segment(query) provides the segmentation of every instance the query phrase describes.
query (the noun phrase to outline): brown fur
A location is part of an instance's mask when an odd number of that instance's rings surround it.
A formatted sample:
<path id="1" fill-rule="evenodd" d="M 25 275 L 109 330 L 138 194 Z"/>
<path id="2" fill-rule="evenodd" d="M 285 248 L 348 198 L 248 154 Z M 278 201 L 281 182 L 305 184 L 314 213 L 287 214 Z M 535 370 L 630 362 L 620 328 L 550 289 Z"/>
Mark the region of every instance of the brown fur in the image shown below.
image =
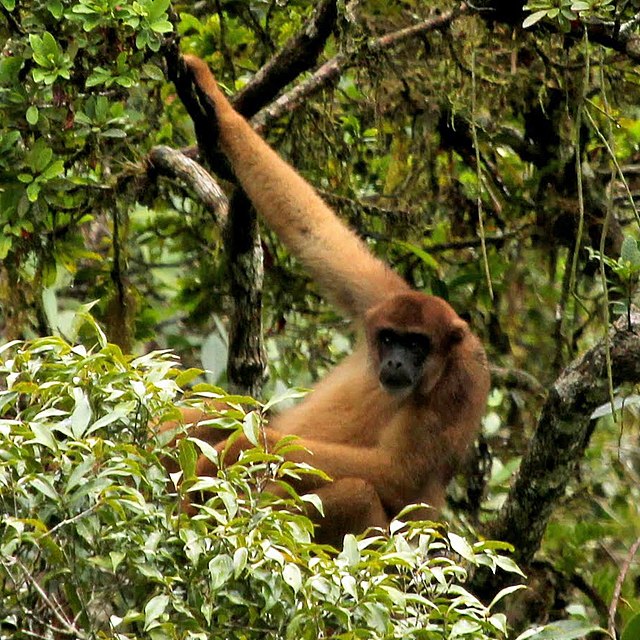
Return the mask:
<path id="1" fill-rule="evenodd" d="M 353 353 L 320 382 L 302 403 L 274 418 L 266 434 L 269 447 L 285 434 L 297 434 L 306 449 L 288 454 L 289 459 L 310 464 L 326 472 L 334 481 L 328 484 L 310 475 L 294 483 L 299 492 L 316 492 L 323 498 L 325 518 L 318 518 L 320 540 L 338 543 L 344 533 L 361 531 L 370 526 L 383 526 L 410 502 L 428 502 L 437 512 L 443 505 L 446 487 L 477 432 L 489 389 L 489 376 L 484 349 L 465 323 L 444 300 L 411 290 L 407 283 L 369 252 L 363 242 L 337 218 L 310 185 L 257 135 L 225 98 L 205 62 L 193 56 L 185 56 L 185 63 L 192 73 L 198 88 L 213 103 L 218 121 L 220 146 L 257 211 L 304 264 L 334 302 L 358 323 L 362 337 Z M 382 328 L 428 335 L 432 348 L 424 364 L 420 381 L 405 393 L 391 394 L 378 381 L 377 332 Z M 226 461 L 234 461 L 249 443 L 240 437 L 227 454 Z M 203 456 L 198 462 L 198 472 L 204 476 L 218 473 L 214 465 Z"/>

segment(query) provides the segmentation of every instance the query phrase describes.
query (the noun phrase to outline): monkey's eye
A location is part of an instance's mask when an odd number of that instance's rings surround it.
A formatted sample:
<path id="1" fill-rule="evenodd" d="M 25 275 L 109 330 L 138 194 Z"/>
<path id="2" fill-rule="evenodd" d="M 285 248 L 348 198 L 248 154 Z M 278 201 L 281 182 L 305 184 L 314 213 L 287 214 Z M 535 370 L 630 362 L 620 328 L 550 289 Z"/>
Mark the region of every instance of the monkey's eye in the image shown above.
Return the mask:
<path id="1" fill-rule="evenodd" d="M 386 330 L 381 330 L 378 335 L 378 339 L 379 343 L 383 345 L 388 346 L 392 344 L 394 340 L 394 335 L 392 331 Z"/>
<path id="2" fill-rule="evenodd" d="M 429 352 L 431 346 L 431 342 L 429 337 L 424 335 L 410 335 L 407 345 L 410 351 L 417 353 L 423 353 L 425 354 Z"/>

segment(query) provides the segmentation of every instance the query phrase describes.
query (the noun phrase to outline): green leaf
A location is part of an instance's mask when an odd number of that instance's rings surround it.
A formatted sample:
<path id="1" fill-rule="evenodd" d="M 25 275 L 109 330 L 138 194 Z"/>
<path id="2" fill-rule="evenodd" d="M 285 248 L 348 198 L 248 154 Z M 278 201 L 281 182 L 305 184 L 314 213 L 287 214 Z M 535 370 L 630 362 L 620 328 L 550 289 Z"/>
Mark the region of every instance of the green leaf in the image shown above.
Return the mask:
<path id="1" fill-rule="evenodd" d="M 528 28 L 532 26 L 547 16 L 548 10 L 541 10 L 534 13 L 530 15 L 524 20 L 522 24 L 523 28 Z"/>
<path id="2" fill-rule="evenodd" d="M 26 114 L 26 119 L 29 124 L 33 126 L 37 124 L 39 115 L 39 111 L 37 107 L 32 105 L 27 109 Z"/>
<path id="3" fill-rule="evenodd" d="M 77 438 L 84 436 L 92 418 L 93 413 L 88 398 L 82 389 L 76 387 L 71 391 L 75 400 L 75 406 L 70 418 L 73 435 Z"/>
<path id="4" fill-rule="evenodd" d="M 540 629 L 533 632 L 529 630 L 518 636 L 517 640 L 577 640 L 582 638 L 588 634 L 597 631 L 605 632 L 607 631 L 585 620 L 563 620 L 546 625 Z"/>
<path id="5" fill-rule="evenodd" d="M 39 139 L 33 146 L 29 152 L 27 159 L 29 165 L 37 174 L 43 171 L 51 161 L 53 157 L 53 150 L 48 146 L 44 140 Z"/>
<path id="6" fill-rule="evenodd" d="M 621 248 L 621 259 L 635 267 L 640 267 L 640 252 L 637 241 L 632 236 L 625 236 Z"/>
<path id="7" fill-rule="evenodd" d="M 203 373 L 202 369 L 192 367 L 185 370 L 181 370 L 175 380 L 176 384 L 180 387 L 184 387 L 189 384 Z"/>
<path id="8" fill-rule="evenodd" d="M 469 544 L 466 539 L 450 531 L 448 534 L 449 541 L 453 550 L 466 560 L 475 564 L 476 563 L 475 554 L 472 548 Z"/>
<path id="9" fill-rule="evenodd" d="M 121 129 L 115 128 L 110 128 L 101 132 L 100 135 L 101 137 L 110 138 L 117 138 L 122 139 L 127 137 L 127 133 Z"/>
<path id="10" fill-rule="evenodd" d="M 234 578 L 238 579 L 246 567 L 248 558 L 248 551 L 246 547 L 239 547 L 234 553 L 233 559 L 234 571 Z"/>
<path id="11" fill-rule="evenodd" d="M 196 465 L 198 456 L 195 446 L 190 440 L 184 438 L 180 440 L 178 447 L 179 456 L 178 457 L 180 466 L 183 472 L 183 476 L 186 480 L 195 476 Z"/>
<path id="12" fill-rule="evenodd" d="M 265 412 L 269 410 L 278 404 L 284 402 L 295 399 L 298 399 L 305 396 L 309 391 L 308 389 L 298 388 L 287 388 L 282 392 L 275 395 L 264 405 L 263 410 Z"/>
<path id="13" fill-rule="evenodd" d="M 52 15 L 56 20 L 60 20 L 63 15 L 63 6 L 60 0 L 49 0 L 47 4 L 47 8 Z"/>
<path id="14" fill-rule="evenodd" d="M 247 413 L 243 421 L 243 433 L 254 446 L 260 446 L 260 436 L 261 420 L 259 415 L 254 411 Z"/>
<path id="15" fill-rule="evenodd" d="M 53 162 L 43 171 L 41 175 L 43 179 L 49 180 L 59 176 L 64 173 L 64 162 L 60 159 Z"/>
<path id="16" fill-rule="evenodd" d="M 144 627 L 145 631 L 155 625 L 153 625 L 165 612 L 169 603 L 169 597 L 166 595 L 156 595 L 147 604 L 144 611 L 145 613 Z"/>
<path id="17" fill-rule="evenodd" d="M 8 236 L 0 235 L 0 260 L 4 260 L 7 256 L 13 244 L 11 238 Z"/>
<path id="18" fill-rule="evenodd" d="M 501 589 L 492 600 L 488 607 L 490 610 L 493 609 L 496 604 L 505 597 L 517 591 L 527 588 L 526 585 L 514 585 Z"/>
<path id="19" fill-rule="evenodd" d="M 299 567 L 292 563 L 287 563 L 284 568 L 282 573 L 283 579 L 296 593 L 301 589 L 302 585 L 302 574 Z"/>
<path id="20" fill-rule="evenodd" d="M 153 32 L 162 34 L 170 32 L 174 29 L 172 23 L 167 20 L 159 20 L 150 24 L 150 27 Z"/>
<path id="21" fill-rule="evenodd" d="M 49 428 L 38 422 L 34 422 L 29 425 L 34 437 L 32 441 L 42 445 L 55 452 L 58 448 L 58 445 Z"/>
<path id="22" fill-rule="evenodd" d="M 360 562 L 361 556 L 355 536 L 348 534 L 344 536 L 343 550 L 337 557 L 347 562 L 348 566 L 355 566 Z"/>
<path id="23" fill-rule="evenodd" d="M 590 9 L 591 8 L 589 3 L 588 2 L 580 1 L 574 1 L 571 6 L 572 11 L 585 11 Z"/>
<path id="24" fill-rule="evenodd" d="M 166 12 L 170 4 L 170 0 L 153 0 L 148 10 L 147 15 L 149 22 L 151 23 L 156 21 L 162 17 L 166 16 Z"/>
<path id="25" fill-rule="evenodd" d="M 32 480 L 31 484 L 36 490 L 55 502 L 59 501 L 59 496 L 47 478 L 43 478 L 37 477 Z"/>
<path id="26" fill-rule="evenodd" d="M 220 589 L 232 576 L 234 572 L 234 566 L 233 559 L 227 554 L 219 554 L 210 561 L 208 566 L 210 577 L 209 588 L 213 591 Z"/>
<path id="27" fill-rule="evenodd" d="M 640 613 L 638 613 L 629 620 L 622 633 L 620 640 L 637 640 L 640 636 Z"/>
<path id="28" fill-rule="evenodd" d="M 415 255 L 428 267 L 435 271 L 439 270 L 439 263 L 425 250 L 409 242 L 394 239 L 393 244 L 398 247 Z"/>
<path id="29" fill-rule="evenodd" d="M 37 202 L 41 188 L 39 182 L 33 182 L 26 188 L 27 196 L 30 202 Z"/>

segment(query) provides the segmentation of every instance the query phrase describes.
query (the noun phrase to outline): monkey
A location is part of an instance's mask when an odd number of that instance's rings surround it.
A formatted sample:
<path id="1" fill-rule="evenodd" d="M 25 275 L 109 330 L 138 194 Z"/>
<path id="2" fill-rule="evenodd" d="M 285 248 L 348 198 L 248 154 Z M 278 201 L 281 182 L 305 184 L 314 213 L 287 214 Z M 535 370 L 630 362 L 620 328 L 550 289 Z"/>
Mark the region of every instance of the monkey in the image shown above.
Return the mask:
<path id="1" fill-rule="evenodd" d="M 284 455 L 289 460 L 312 465 L 330 476 L 330 482 L 312 474 L 291 481 L 298 493 L 315 493 L 322 499 L 324 515 L 310 514 L 316 526 L 315 540 L 339 545 L 346 533 L 360 533 L 372 527 L 385 528 L 406 505 L 419 502 L 429 505 L 428 517 L 437 518 L 444 504 L 447 485 L 460 466 L 479 429 L 490 386 L 487 358 L 479 338 L 444 299 L 417 291 L 368 249 L 366 245 L 324 202 L 309 183 L 261 138 L 225 97 L 206 63 L 194 55 L 182 56 L 200 99 L 209 101 L 215 113 L 219 147 L 260 217 L 269 225 L 292 254 L 300 260 L 333 304 L 354 322 L 358 337 L 353 352 L 317 383 L 302 402 L 274 417 L 265 431 L 265 445 L 269 450 L 286 434 L 296 435 L 301 448 Z M 228 444 L 216 430 L 212 442 L 220 453 L 226 448 L 224 464 L 233 463 L 251 444 L 244 435 Z M 196 464 L 198 476 L 216 476 L 218 467 L 202 454 Z"/>

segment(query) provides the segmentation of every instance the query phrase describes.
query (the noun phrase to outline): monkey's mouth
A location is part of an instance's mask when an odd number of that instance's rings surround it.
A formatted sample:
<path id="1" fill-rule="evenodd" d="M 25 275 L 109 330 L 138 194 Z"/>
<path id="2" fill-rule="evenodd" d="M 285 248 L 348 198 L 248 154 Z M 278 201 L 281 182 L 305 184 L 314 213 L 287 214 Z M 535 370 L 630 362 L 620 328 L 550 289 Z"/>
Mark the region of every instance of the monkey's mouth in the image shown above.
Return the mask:
<path id="1" fill-rule="evenodd" d="M 379 380 L 383 388 L 388 392 L 392 394 L 398 394 L 410 390 L 413 385 L 413 381 L 407 376 L 400 373 L 390 372 L 386 372 L 382 371 L 379 376 Z"/>

